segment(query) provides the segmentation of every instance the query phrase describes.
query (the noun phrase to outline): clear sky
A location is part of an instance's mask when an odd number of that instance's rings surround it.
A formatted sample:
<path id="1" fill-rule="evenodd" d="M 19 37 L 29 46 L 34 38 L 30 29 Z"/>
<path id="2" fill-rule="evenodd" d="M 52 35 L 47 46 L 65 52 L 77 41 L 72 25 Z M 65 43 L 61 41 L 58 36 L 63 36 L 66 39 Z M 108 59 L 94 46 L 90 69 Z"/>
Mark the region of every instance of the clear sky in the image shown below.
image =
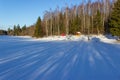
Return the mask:
<path id="1" fill-rule="evenodd" d="M 13 25 L 21 24 L 19 25 L 23 26 L 25 23 L 28 27 L 28 25 L 31 25 L 35 23 L 39 15 L 42 18 L 45 11 L 46 10 L 50 10 L 50 7 L 53 11 L 58 5 L 60 8 L 65 6 L 67 4 L 68 6 L 77 4 L 77 5 L 81 3 L 82 0 L 0 0 L 0 30 L 1 28 L 4 29 L 8 29 L 6 28 L 11 27 L 12 29 Z"/>

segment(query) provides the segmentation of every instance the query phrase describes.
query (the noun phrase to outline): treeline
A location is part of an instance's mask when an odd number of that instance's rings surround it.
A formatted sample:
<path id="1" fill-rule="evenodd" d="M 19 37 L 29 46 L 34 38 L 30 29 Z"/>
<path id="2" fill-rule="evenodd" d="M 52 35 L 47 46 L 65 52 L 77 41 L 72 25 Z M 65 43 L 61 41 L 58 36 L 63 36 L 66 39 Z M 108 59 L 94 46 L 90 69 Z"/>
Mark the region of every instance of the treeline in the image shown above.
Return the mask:
<path id="1" fill-rule="evenodd" d="M 0 30 L 0 35 L 7 35 L 7 31 L 4 30 Z"/>
<path id="2" fill-rule="evenodd" d="M 25 25 L 21 27 L 18 23 L 18 25 L 14 25 L 13 29 L 8 28 L 8 32 L 7 30 L 8 35 L 19 36 L 25 36 L 26 35 L 33 36 L 35 27 L 36 26 L 32 25 L 28 27 Z"/>
<path id="3" fill-rule="evenodd" d="M 61 33 L 70 34 L 76 34 L 76 32 L 81 32 L 83 34 L 101 34 L 108 33 L 109 31 L 108 23 L 108 19 L 110 16 L 110 14 L 114 5 L 113 5 L 115 1 L 116 0 L 96 0 L 95 2 L 91 2 L 91 0 L 86 0 L 89 2 L 85 3 L 84 0 L 83 1 L 83 3 L 77 6 L 77 5 L 70 7 L 67 6 L 61 10 L 60 10 L 58 6 L 53 12 L 50 8 L 50 10 L 45 12 L 43 21 L 46 34 L 46 36 L 53 35 L 60 35 Z"/>
<path id="4" fill-rule="evenodd" d="M 29 35 L 29 33 L 31 33 L 31 36 L 39 37 L 48 36 L 59 35 L 64 34 L 68 35 L 71 34 L 75 35 L 77 31 L 78 32 L 81 32 L 83 34 L 88 34 L 86 35 L 95 34 L 102 34 L 109 33 L 110 31 L 109 23 L 111 15 L 112 10 L 114 6 L 114 4 L 116 0 L 97 0 L 93 2 L 90 1 L 92 0 L 87 0 L 87 4 L 86 2 L 83 2 L 86 0 L 82 0 L 84 1 L 79 5 L 75 5 L 70 7 L 68 6 L 65 7 L 61 9 L 60 10 L 58 6 L 55 10 L 53 10 L 45 11 L 42 21 L 40 17 L 38 19 L 35 25 L 31 26 L 28 28 L 25 26 L 21 28 L 20 27 L 18 24 L 16 27 L 15 25 L 13 30 L 9 29 L 8 30 L 9 33 L 13 35 Z M 28 29 L 31 27 L 33 29 Z M 31 32 L 29 32 L 30 30 Z"/>

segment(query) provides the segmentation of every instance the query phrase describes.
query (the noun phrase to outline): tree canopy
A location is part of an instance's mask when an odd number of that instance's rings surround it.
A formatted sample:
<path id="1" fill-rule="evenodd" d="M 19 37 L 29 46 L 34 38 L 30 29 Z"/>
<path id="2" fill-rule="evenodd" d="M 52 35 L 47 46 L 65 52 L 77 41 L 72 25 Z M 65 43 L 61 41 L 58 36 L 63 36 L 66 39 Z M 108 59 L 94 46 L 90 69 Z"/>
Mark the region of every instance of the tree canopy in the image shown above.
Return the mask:
<path id="1" fill-rule="evenodd" d="M 109 23 L 110 27 L 110 31 L 112 35 L 117 36 L 119 36 L 120 38 L 120 0 L 116 0 L 118 1 L 114 4 L 114 7 L 112 11 Z"/>

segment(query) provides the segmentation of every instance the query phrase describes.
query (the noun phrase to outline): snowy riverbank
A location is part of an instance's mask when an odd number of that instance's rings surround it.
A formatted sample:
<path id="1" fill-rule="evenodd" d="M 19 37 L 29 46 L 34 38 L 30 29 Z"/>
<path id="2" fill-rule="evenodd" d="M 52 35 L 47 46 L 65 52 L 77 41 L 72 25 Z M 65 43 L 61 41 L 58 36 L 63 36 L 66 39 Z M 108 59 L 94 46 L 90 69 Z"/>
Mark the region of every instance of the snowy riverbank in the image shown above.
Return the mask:
<path id="1" fill-rule="evenodd" d="M 33 38 L 30 36 L 8 36 L 13 38 L 10 39 L 18 39 L 18 38 L 22 40 L 31 41 L 79 41 L 83 40 L 84 41 L 88 41 L 88 36 L 87 35 L 83 35 L 79 36 L 70 35 L 68 36 L 51 36 L 40 38 Z M 113 37 L 109 35 L 106 36 L 102 35 L 91 35 L 89 36 L 90 40 L 93 40 L 94 38 L 98 38 L 100 41 L 108 43 L 116 43 L 117 41 L 116 42 L 116 37 Z M 3 36 L 3 38 L 4 38 L 4 37 Z"/>

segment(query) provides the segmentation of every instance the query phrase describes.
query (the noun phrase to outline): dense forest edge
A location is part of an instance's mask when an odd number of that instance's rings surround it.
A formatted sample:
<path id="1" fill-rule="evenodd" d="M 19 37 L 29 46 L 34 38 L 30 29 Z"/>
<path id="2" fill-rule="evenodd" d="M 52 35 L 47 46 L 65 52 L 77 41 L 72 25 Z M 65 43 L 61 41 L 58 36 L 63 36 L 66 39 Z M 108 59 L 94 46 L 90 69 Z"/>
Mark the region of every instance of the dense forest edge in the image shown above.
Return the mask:
<path id="1" fill-rule="evenodd" d="M 4 30 L 0 30 L 0 35 L 8 35 L 7 31 Z"/>
<path id="2" fill-rule="evenodd" d="M 30 26 L 25 26 L 27 25 L 21 26 L 18 24 L 19 25 L 14 25 L 14 28 L 12 29 L 8 28 L 7 32 L 5 31 L 0 31 L 0 34 L 5 33 L 3 34 L 18 36 L 23 36 L 28 35 L 26 36 L 31 36 L 39 38 L 40 37 L 44 37 L 58 35 L 58 36 L 61 35 L 76 35 L 78 31 L 79 32 L 82 34 L 89 35 L 96 34 L 94 35 L 105 34 L 113 34 L 111 35 L 120 37 L 120 4 L 120 0 L 98 0 L 94 2 L 91 2 L 91 0 L 87 0 L 87 3 L 84 2 L 84 0 L 83 1 L 81 4 L 72 6 L 71 7 L 67 6 L 61 9 L 58 8 L 60 7 L 56 7 L 56 9 L 54 10 L 51 9 L 45 12 L 42 20 L 39 16 L 38 18 L 35 24 L 34 24 Z"/>

